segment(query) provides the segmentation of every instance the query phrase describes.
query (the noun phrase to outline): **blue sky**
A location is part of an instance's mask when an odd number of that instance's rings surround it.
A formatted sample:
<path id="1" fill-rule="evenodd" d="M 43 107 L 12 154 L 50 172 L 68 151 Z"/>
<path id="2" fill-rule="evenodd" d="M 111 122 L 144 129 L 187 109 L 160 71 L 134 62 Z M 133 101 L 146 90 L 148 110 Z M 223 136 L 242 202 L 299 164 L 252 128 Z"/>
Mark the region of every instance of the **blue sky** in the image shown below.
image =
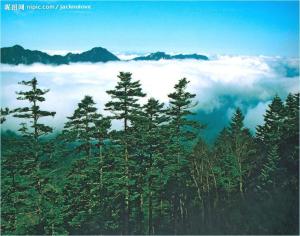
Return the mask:
<path id="1" fill-rule="evenodd" d="M 73 2 L 67 1 L 63 4 L 80 4 L 91 5 L 92 10 L 45 10 L 5 11 L 3 7 L 7 1 L 2 1 L 1 18 L 1 36 L 2 46 L 11 46 L 18 43 L 28 49 L 51 50 L 87 50 L 96 46 L 102 46 L 113 52 L 145 52 L 160 51 L 190 53 L 194 52 L 211 54 L 258 55 L 298 56 L 299 48 L 298 42 L 299 28 L 298 22 L 299 14 L 299 1 L 253 2 L 217 2 L 213 1 L 203 2 L 126 2 L 79 1 Z M 24 4 L 48 4 L 52 3 L 48 1 L 38 2 L 28 1 Z"/>

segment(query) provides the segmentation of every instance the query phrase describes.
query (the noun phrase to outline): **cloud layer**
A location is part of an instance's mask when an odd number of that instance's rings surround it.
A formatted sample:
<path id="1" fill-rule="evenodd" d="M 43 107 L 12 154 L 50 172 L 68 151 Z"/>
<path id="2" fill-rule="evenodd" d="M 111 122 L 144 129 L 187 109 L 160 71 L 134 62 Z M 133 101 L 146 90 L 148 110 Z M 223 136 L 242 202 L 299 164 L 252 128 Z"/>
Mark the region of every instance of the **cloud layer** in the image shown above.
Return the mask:
<path id="1" fill-rule="evenodd" d="M 277 93 L 283 98 L 290 92 L 299 92 L 298 80 L 299 72 L 298 59 L 290 59 L 275 57 L 219 56 L 209 61 L 185 60 L 137 61 L 127 61 L 91 64 L 87 63 L 78 63 L 69 65 L 53 66 L 37 64 L 30 66 L 21 65 L 15 66 L 3 65 L 1 70 L 2 76 L 2 106 L 15 107 L 24 104 L 16 99 L 15 92 L 24 88 L 16 83 L 22 80 L 28 80 L 35 76 L 43 88 L 51 88 L 43 107 L 49 109 L 57 111 L 57 115 L 53 120 L 48 120 L 57 127 L 61 128 L 67 116 L 71 115 L 77 103 L 87 94 L 92 95 L 97 103 L 98 108 L 102 110 L 109 97 L 104 91 L 114 88 L 118 80 L 117 76 L 120 71 L 128 71 L 132 73 L 134 80 L 140 80 L 144 91 L 150 97 L 154 97 L 168 103 L 168 94 L 173 91 L 173 86 L 181 78 L 186 77 L 190 82 L 189 91 L 197 94 L 198 108 L 203 114 L 209 114 L 226 107 L 227 111 L 225 115 L 230 116 L 232 110 L 237 106 L 241 106 L 245 113 L 245 122 L 248 127 L 254 129 L 256 125 L 262 122 L 262 116 L 269 101 Z M 4 127 L 15 127 L 15 121 L 11 120 Z"/>

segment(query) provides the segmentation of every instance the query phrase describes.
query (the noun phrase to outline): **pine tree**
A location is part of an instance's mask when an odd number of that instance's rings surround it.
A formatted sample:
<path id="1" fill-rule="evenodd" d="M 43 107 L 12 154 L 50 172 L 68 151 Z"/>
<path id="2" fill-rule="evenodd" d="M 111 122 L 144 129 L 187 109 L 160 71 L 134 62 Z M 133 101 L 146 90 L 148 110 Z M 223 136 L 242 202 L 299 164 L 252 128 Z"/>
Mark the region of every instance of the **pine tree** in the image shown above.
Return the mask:
<path id="1" fill-rule="evenodd" d="M 166 148 L 165 130 L 167 122 L 167 117 L 165 114 L 164 104 L 153 98 L 150 98 L 146 104 L 142 108 L 142 110 L 137 118 L 133 123 L 132 129 L 133 129 L 132 135 L 133 137 L 130 142 L 135 148 L 135 160 L 134 177 L 136 181 L 135 190 L 138 195 L 137 202 L 137 225 L 139 225 L 139 229 L 137 229 L 137 233 L 142 233 L 142 214 L 143 216 L 142 198 L 148 198 L 145 218 L 147 218 L 147 230 L 148 234 L 154 234 L 157 227 L 157 221 L 159 221 L 158 210 L 159 206 L 154 204 L 161 201 L 160 197 L 162 188 L 160 180 L 162 174 L 158 171 L 164 166 L 158 166 L 163 158 L 164 149 Z M 145 221 L 144 225 L 146 225 Z"/>
<path id="2" fill-rule="evenodd" d="M 37 143 L 39 138 L 40 137 L 47 134 L 52 132 L 53 130 L 51 127 L 41 123 L 39 123 L 39 120 L 44 117 L 50 116 L 54 117 L 57 112 L 52 112 L 40 110 L 38 103 L 45 101 L 44 95 L 50 91 L 48 90 L 43 90 L 37 87 L 38 83 L 35 77 L 31 81 L 23 81 L 18 84 L 28 86 L 32 89 L 28 91 L 23 91 L 17 92 L 18 97 L 16 98 L 19 100 L 27 100 L 31 105 L 31 107 L 27 107 L 15 109 L 16 114 L 12 115 L 15 117 L 30 120 L 31 124 L 32 131 L 28 130 L 27 134 L 34 139 L 34 142 Z"/>
<path id="3" fill-rule="evenodd" d="M 216 143 L 215 147 L 215 152 L 217 157 L 218 163 L 218 181 L 228 194 L 238 190 L 243 197 L 245 188 L 245 176 L 248 176 L 251 170 L 252 164 L 255 160 L 256 147 L 253 139 L 251 135 L 249 130 L 245 128 L 243 123 L 244 117 L 240 108 L 237 108 L 232 118 L 228 128 L 224 129 L 221 133 Z"/>
<path id="4" fill-rule="evenodd" d="M 267 155 L 267 159 L 263 166 L 261 170 L 261 175 L 259 176 L 259 180 L 258 189 L 262 191 L 267 192 L 275 188 L 278 181 L 275 179 L 279 177 L 278 169 L 279 161 L 278 146 L 275 145 L 271 147 L 271 148 Z"/>
<path id="5" fill-rule="evenodd" d="M 218 186 L 221 192 L 225 192 L 228 198 L 231 192 L 235 191 L 237 187 L 237 183 L 236 178 L 238 172 L 237 171 L 235 159 L 232 154 L 232 147 L 231 149 L 232 141 L 230 135 L 229 129 L 228 128 L 224 128 L 219 135 L 214 146 L 214 154 L 216 157 L 216 165 L 214 168 L 214 170 L 217 176 L 217 180 Z"/>
<path id="6" fill-rule="evenodd" d="M 99 121 L 100 116 L 97 112 L 97 108 L 95 107 L 95 103 L 91 96 L 85 96 L 81 101 L 71 117 L 67 117 L 69 121 L 67 121 L 64 127 L 63 134 L 66 141 L 71 142 L 75 142 L 76 147 L 79 152 L 84 151 L 89 158 L 92 154 L 92 142 L 95 138 L 95 135 L 97 128 L 100 129 L 102 128 L 98 126 L 96 129 L 96 123 L 98 119 Z"/>
<path id="7" fill-rule="evenodd" d="M 244 176 L 249 170 L 250 162 L 253 161 L 253 154 L 255 154 L 255 150 L 254 141 L 251 135 L 249 130 L 245 128 L 243 123 L 244 117 L 240 108 L 237 108 L 230 124 L 229 130 L 232 144 L 231 149 L 233 155 L 236 161 L 237 167 L 238 178 L 239 186 L 239 190 L 242 195 L 244 192 Z"/>
<path id="8" fill-rule="evenodd" d="M 299 168 L 299 93 L 297 94 L 289 94 L 285 102 L 285 110 L 284 131 L 282 137 L 282 143 L 281 150 L 283 158 L 283 165 L 287 168 L 287 172 L 289 181 L 293 182 L 296 187 L 298 182 Z"/>
<path id="9" fill-rule="evenodd" d="M 178 229 L 179 223 L 184 230 L 186 221 L 185 218 L 184 200 L 186 197 L 184 191 L 186 185 L 185 180 L 187 177 L 187 165 L 188 163 L 187 158 L 189 150 L 191 150 L 191 142 L 196 138 L 199 133 L 199 129 L 203 127 L 196 121 L 189 119 L 189 116 L 194 114 L 191 110 L 195 105 L 191 99 L 195 98 L 195 94 L 192 94 L 186 91 L 187 86 L 189 82 L 186 78 L 182 78 L 174 87 L 175 91 L 168 95 L 170 101 L 170 105 L 167 112 L 170 121 L 169 125 L 170 137 L 169 147 L 171 159 L 168 167 L 173 175 L 170 179 L 170 183 L 171 189 L 170 189 L 172 205 L 173 208 L 172 213 L 174 234 L 178 234 Z"/>
<path id="10" fill-rule="evenodd" d="M 293 136 L 299 134 L 299 128 L 298 130 L 299 124 L 299 93 L 295 94 L 291 94 L 291 92 L 287 97 L 285 103 L 285 113 L 286 117 L 285 122 L 285 129 L 286 135 Z"/>
<path id="11" fill-rule="evenodd" d="M 71 117 L 68 117 L 69 121 L 65 125 L 63 132 L 63 136 L 66 141 L 73 143 L 77 146 L 76 149 L 85 153 L 87 158 L 76 160 L 72 165 L 71 170 L 67 173 L 65 186 L 63 191 L 64 195 L 64 220 L 68 222 L 68 230 L 72 233 L 79 233 L 84 234 L 94 232 L 88 229 L 87 224 L 97 218 L 101 218 L 101 214 L 96 215 L 95 211 L 104 211 L 104 203 L 103 199 L 105 190 L 104 187 L 103 173 L 104 163 L 104 149 L 105 141 L 108 137 L 108 130 L 111 125 L 110 120 L 97 113 L 97 109 L 91 96 L 85 96 L 78 105 Z M 99 153 L 95 157 L 93 154 L 94 146 L 98 147 L 95 153 Z M 76 196 L 72 195 L 76 192 Z"/>
<path id="12" fill-rule="evenodd" d="M 260 145 L 261 161 L 262 170 L 265 166 L 269 166 L 268 161 L 270 154 L 274 154 L 274 146 L 278 147 L 279 162 L 282 162 L 282 149 L 284 129 L 285 116 L 285 112 L 284 105 L 280 97 L 276 95 L 269 106 L 264 117 L 264 124 L 257 127 L 256 135 Z M 263 179 L 262 174 L 264 173 L 260 172 L 258 179 Z M 282 174 L 286 173 L 286 169 L 281 169 Z M 280 168 L 283 166 L 279 163 L 276 168 Z M 279 183 L 273 183 L 276 185 Z"/>
<path id="13" fill-rule="evenodd" d="M 229 130 L 232 135 L 238 135 L 244 128 L 243 122 L 244 118 L 244 117 L 240 108 L 237 108 L 232 118 L 230 125 Z"/>
<path id="14" fill-rule="evenodd" d="M 257 127 L 256 137 L 264 144 L 270 146 L 274 145 L 275 144 L 279 144 L 283 132 L 284 114 L 284 107 L 283 103 L 281 99 L 278 95 L 276 95 L 269 106 L 264 117 L 264 125 L 261 125 Z"/>
<path id="15" fill-rule="evenodd" d="M 132 74 L 128 72 L 121 72 L 118 76 L 120 80 L 114 90 L 107 90 L 107 94 L 111 95 L 112 101 L 108 102 L 105 106 L 105 110 L 111 111 L 114 115 L 112 117 L 113 119 L 122 120 L 124 125 L 123 129 L 126 134 L 129 127 L 129 122 L 135 119 L 136 114 L 140 107 L 138 103 L 138 98 L 145 97 L 145 95 L 142 91 L 141 86 L 139 81 L 132 81 Z"/>
<path id="16" fill-rule="evenodd" d="M 129 133 L 130 123 L 136 119 L 140 106 L 138 102 L 138 99 L 145 96 L 145 95 L 142 91 L 139 81 L 132 81 L 131 73 L 125 72 L 121 72 L 118 76 L 120 80 L 114 90 L 107 91 L 108 94 L 111 95 L 112 100 L 105 104 L 105 109 L 113 113 L 112 119 L 122 120 L 123 124 L 123 131 L 118 133 L 121 140 L 121 144 L 124 148 L 125 174 L 126 181 L 124 201 L 124 221 L 123 234 L 129 234 L 130 232 L 129 226 L 130 210 L 130 187 L 129 158 L 128 148 L 129 144 Z"/>
<path id="17" fill-rule="evenodd" d="M 42 233 L 45 232 L 47 213 L 45 206 L 50 203 L 46 193 L 49 186 L 45 173 L 42 169 L 42 165 L 43 163 L 41 159 L 44 156 L 49 154 L 43 151 L 44 144 L 40 141 L 40 137 L 48 134 L 52 132 L 52 128 L 40 122 L 41 118 L 50 116 L 54 117 L 57 112 L 52 112 L 41 110 L 39 104 L 40 103 L 45 101 L 44 95 L 50 91 L 48 90 L 43 90 L 39 88 L 36 78 L 31 79 L 33 80 L 20 82 L 19 84 L 30 87 L 30 91 L 23 91 L 17 92 L 17 100 L 25 100 L 29 102 L 31 106 L 28 107 L 18 108 L 14 110 L 14 117 L 23 119 L 26 121 L 21 123 L 21 127 L 19 130 L 28 141 L 28 147 L 32 152 L 34 158 L 28 158 L 23 167 L 26 172 L 27 186 L 25 191 L 28 195 L 25 209 L 31 211 L 27 213 L 23 211 L 22 215 L 24 222 L 33 219 L 31 226 L 35 228 L 36 232 Z M 28 127 L 28 122 L 31 125 Z M 22 229 L 22 224 L 20 224 L 20 225 Z"/>
<path id="18" fill-rule="evenodd" d="M 161 176 L 158 170 L 162 167 L 158 166 L 159 164 L 161 158 L 162 160 L 163 150 L 166 145 L 163 141 L 165 139 L 164 134 L 165 125 L 167 120 L 164 109 L 163 110 L 164 105 L 163 103 L 159 103 L 159 101 L 152 98 L 151 97 L 144 106 L 145 122 L 146 127 L 144 135 L 145 140 L 147 145 L 146 149 L 147 161 L 147 173 L 146 177 L 148 181 L 148 234 L 155 234 L 155 224 L 153 224 L 153 209 L 159 208 L 153 204 L 153 199 L 155 196 L 155 194 L 158 199 L 160 195 L 156 190 L 162 190 L 161 187 L 163 186 L 158 186 L 159 182 L 157 180 Z M 162 201 L 159 198 L 157 202 Z"/>

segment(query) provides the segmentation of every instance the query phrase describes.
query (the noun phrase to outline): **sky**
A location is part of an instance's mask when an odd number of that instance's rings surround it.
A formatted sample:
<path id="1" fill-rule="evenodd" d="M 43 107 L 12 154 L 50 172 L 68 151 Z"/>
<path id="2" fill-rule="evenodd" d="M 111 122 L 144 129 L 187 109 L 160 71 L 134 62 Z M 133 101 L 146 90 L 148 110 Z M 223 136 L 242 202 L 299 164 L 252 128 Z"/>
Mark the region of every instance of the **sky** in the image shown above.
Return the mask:
<path id="1" fill-rule="evenodd" d="M 137 1 L 133 2 L 123 1 L 119 2 L 87 1 L 49 1 L 37 2 L 29 0 L 23 1 L 1 1 L 1 47 L 18 44 L 28 49 L 45 51 L 51 53 L 81 52 L 96 47 L 103 47 L 114 53 L 124 60 L 136 55 L 159 51 L 170 53 L 198 53 L 210 56 L 208 61 L 194 60 L 127 61 L 100 63 L 78 63 L 56 66 L 36 63 L 32 65 L 1 65 L 1 106 L 13 108 L 25 106 L 24 101 L 16 100 L 15 92 L 25 89 L 17 83 L 21 80 L 29 80 L 36 76 L 40 86 L 50 90 L 41 108 L 57 112 L 55 117 L 44 121 L 57 131 L 62 128 L 67 116 L 71 115 L 80 100 L 87 94 L 93 97 L 100 112 L 107 115 L 103 109 L 105 104 L 110 98 L 105 91 L 113 89 L 117 82 L 117 76 L 120 71 L 132 72 L 134 80 L 140 80 L 143 90 L 148 96 L 141 102 L 145 103 L 148 98 L 153 97 L 168 105 L 168 95 L 180 78 L 186 77 L 190 82 L 188 90 L 196 95 L 197 106 L 196 111 L 198 120 L 208 125 L 206 136 L 212 140 L 221 129 L 228 124 L 235 109 L 240 106 L 245 116 L 245 124 L 254 134 L 256 126 L 263 123 L 263 116 L 273 97 L 277 94 L 284 100 L 289 93 L 299 92 L 299 1 L 253 1 L 249 2 L 237 1 L 228 2 L 222 1 L 157 2 Z M 20 120 L 10 117 L 2 127 L 17 130 Z M 7 4 L 24 4 L 24 9 L 19 11 L 7 10 Z M 64 9 L 69 6 L 80 5 L 91 9 Z M 52 10 L 34 9 L 54 6 Z M 64 102 L 60 102 L 63 93 Z M 121 125 L 116 123 L 115 128 Z"/>
<path id="2" fill-rule="evenodd" d="M 217 54 L 238 55 L 259 55 L 293 57 L 298 57 L 299 49 L 298 41 L 299 37 L 299 1 L 258 1 L 244 2 L 240 1 L 224 2 L 209 1 L 205 2 L 165 2 L 130 2 L 126 1 L 118 2 L 88 1 L 66 1 L 62 2 L 48 1 L 39 2 L 29 1 L 16 3 L 25 3 L 25 11 L 13 11 L 4 9 L 5 4 L 12 3 L 8 1 L 1 1 L 1 47 L 19 44 L 26 48 L 49 51 L 85 51 L 97 46 L 103 47 L 115 53 L 139 53 L 160 51 L 182 53 L 201 53 L 209 55 Z M 48 5 L 50 4 L 62 6 L 68 4 L 81 5 L 89 5 L 92 9 L 76 10 L 65 9 L 43 10 L 30 10 L 26 8 L 29 5 Z"/>

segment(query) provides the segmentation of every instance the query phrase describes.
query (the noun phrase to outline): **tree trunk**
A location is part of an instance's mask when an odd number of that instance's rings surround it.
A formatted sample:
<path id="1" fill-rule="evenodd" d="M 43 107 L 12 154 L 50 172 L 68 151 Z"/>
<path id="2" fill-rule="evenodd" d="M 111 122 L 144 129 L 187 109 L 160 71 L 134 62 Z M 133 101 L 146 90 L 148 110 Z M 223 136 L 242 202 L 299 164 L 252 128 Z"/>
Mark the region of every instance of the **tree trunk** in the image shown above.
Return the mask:
<path id="1" fill-rule="evenodd" d="M 153 234 L 153 229 L 152 231 L 153 226 L 152 219 L 152 192 L 151 187 L 152 189 L 152 176 L 150 176 L 148 182 L 149 197 L 148 200 L 148 235 Z M 152 173 L 152 153 L 150 153 L 150 168 L 150 173 Z M 152 146 L 150 143 L 150 148 L 152 152 Z"/>
<path id="2" fill-rule="evenodd" d="M 178 234 L 177 233 L 177 208 L 176 204 L 177 206 L 176 195 L 175 193 L 173 196 L 173 213 L 172 215 L 173 221 L 174 235 Z"/>
<path id="3" fill-rule="evenodd" d="M 240 174 L 239 181 L 239 188 L 242 199 L 244 197 L 243 188 L 243 181 L 242 170 L 241 161 L 239 161 L 239 170 Z"/>
<path id="4" fill-rule="evenodd" d="M 138 227 L 138 234 L 143 234 L 143 196 L 141 192 L 139 195 L 139 199 L 138 212 L 139 210 L 138 215 L 138 223 L 137 221 Z"/>
<path id="5" fill-rule="evenodd" d="M 125 234 L 127 234 L 128 235 L 130 231 L 129 228 L 129 218 L 130 213 L 129 198 L 130 198 L 129 193 L 129 167 L 128 158 L 129 160 L 127 141 L 127 118 L 126 116 L 124 119 L 124 134 L 125 141 L 124 139 L 125 148 L 124 152 L 125 162 L 125 172 L 126 184 L 125 189 L 126 187 L 125 194 L 124 203 L 125 207 L 124 216 L 124 220 Z M 127 116 L 127 106 L 125 103 L 125 115 Z M 126 90 L 125 91 L 126 93 Z M 126 101 L 125 102 L 126 104 Z"/>
<path id="6" fill-rule="evenodd" d="M 149 235 L 153 234 L 152 217 L 152 192 L 150 188 L 151 188 L 151 185 L 149 181 L 149 188 L 150 194 L 149 192 L 148 207 L 148 233 Z"/>
<path id="7" fill-rule="evenodd" d="M 100 140 L 99 142 L 99 150 L 100 166 L 100 187 L 102 190 L 103 186 L 103 161 L 102 148 L 102 144 Z"/>
<path id="8" fill-rule="evenodd" d="M 126 182 L 125 199 L 125 217 L 124 215 L 125 234 L 129 234 L 129 200 L 129 173 L 128 158 L 128 154 L 127 145 L 126 143 L 125 150 L 125 170 Z"/>

